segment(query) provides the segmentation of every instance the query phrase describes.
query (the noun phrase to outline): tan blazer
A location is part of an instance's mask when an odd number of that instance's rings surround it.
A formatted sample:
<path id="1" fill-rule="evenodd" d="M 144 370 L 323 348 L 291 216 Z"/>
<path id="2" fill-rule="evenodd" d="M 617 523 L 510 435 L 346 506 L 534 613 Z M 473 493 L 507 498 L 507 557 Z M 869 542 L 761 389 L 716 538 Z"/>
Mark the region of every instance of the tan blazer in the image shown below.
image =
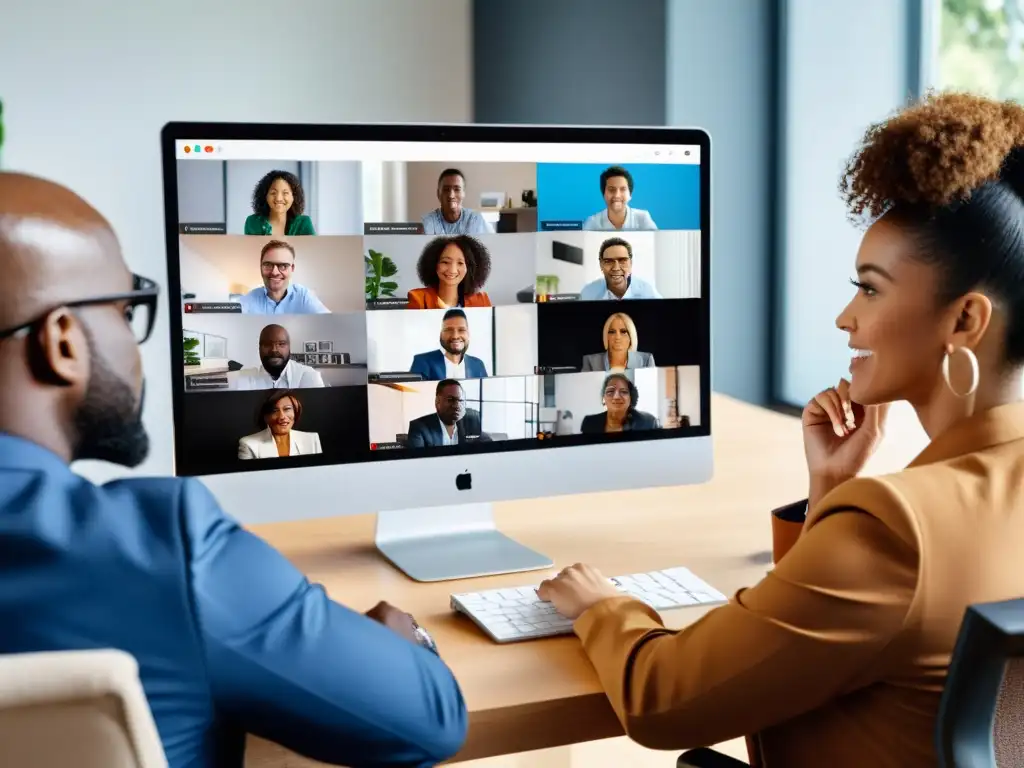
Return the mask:
<path id="1" fill-rule="evenodd" d="M 267 428 L 260 432 L 243 437 L 239 440 L 238 449 L 238 459 L 278 458 L 278 451 L 271 430 Z M 318 433 L 292 430 L 290 434 L 290 456 L 317 454 L 323 453 Z"/>
<path id="2" fill-rule="evenodd" d="M 575 628 L 627 733 L 641 744 L 658 749 L 686 749 L 755 733 L 756 762 L 766 767 L 912 768 L 936 765 L 933 741 L 938 706 L 959 626 L 967 605 L 1024 596 L 1024 569 L 1019 556 L 1024 534 L 1024 404 L 1000 407 L 961 422 L 938 437 L 903 472 L 878 478 L 859 478 L 844 483 L 810 511 L 797 543 L 764 579 L 679 633 L 665 630 L 652 608 L 625 597 L 599 603 L 576 620 Z"/>

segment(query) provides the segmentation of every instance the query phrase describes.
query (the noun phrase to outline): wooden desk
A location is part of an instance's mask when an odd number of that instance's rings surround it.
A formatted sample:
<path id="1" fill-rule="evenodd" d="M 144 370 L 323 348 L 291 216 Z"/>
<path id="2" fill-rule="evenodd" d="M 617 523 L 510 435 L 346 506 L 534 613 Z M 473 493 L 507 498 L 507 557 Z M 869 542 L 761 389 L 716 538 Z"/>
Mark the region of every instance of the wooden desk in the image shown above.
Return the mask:
<path id="1" fill-rule="evenodd" d="M 799 420 L 716 395 L 713 399 L 715 478 L 706 485 L 564 497 L 497 505 L 495 514 L 501 530 L 553 557 L 558 569 L 578 561 L 590 562 L 611 576 L 684 564 L 728 595 L 761 579 L 769 565 L 771 540 L 769 513 L 772 508 L 806 496 L 807 484 Z M 383 560 L 373 547 L 374 515 L 255 525 L 252 529 L 274 544 L 313 580 L 323 583 L 332 597 L 362 612 L 382 598 L 414 614 L 433 636 L 463 688 L 471 716 L 468 741 L 456 761 L 534 750 L 623 735 L 622 730 L 575 636 L 500 646 L 489 641 L 467 620 L 449 611 L 449 593 L 532 583 L 546 575 L 542 572 L 431 584 L 414 583 Z M 894 409 L 886 442 L 869 465 L 869 472 L 889 471 L 905 465 L 926 442 L 909 409 Z M 254 768 L 318 766 L 268 742 L 251 738 L 246 765 Z M 700 617 L 708 608 L 683 608 L 664 613 L 667 626 L 682 627 Z"/>

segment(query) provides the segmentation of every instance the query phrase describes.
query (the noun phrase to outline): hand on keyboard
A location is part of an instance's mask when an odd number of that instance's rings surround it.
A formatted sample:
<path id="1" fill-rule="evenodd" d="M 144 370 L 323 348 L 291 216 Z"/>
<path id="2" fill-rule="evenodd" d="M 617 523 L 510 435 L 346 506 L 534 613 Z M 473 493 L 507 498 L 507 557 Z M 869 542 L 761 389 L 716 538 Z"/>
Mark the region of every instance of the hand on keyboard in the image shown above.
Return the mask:
<path id="1" fill-rule="evenodd" d="M 592 606 L 608 598 L 621 596 L 622 592 L 613 580 L 606 579 L 595 567 L 579 563 L 562 570 L 556 577 L 542 582 L 537 589 L 537 594 L 540 599 L 551 603 L 559 614 L 573 621 Z"/>
<path id="2" fill-rule="evenodd" d="M 532 585 L 451 595 L 451 608 L 469 617 L 496 642 L 503 643 L 572 633 L 573 620 L 559 613 L 553 604 L 542 600 L 537 593 L 538 585 Z M 686 568 L 678 567 L 664 570 L 616 577 L 610 581 L 617 585 L 617 594 L 627 594 L 648 604 L 656 610 L 664 610 L 686 606 L 717 604 L 728 602 L 726 596 L 696 576 Z"/>

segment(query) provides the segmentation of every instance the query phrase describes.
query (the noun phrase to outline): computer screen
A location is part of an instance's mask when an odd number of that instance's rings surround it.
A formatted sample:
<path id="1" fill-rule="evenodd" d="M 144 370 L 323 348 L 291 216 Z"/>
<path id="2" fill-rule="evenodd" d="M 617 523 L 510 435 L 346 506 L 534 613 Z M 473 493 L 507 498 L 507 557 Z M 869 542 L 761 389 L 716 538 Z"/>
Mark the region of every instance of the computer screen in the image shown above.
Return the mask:
<path id="1" fill-rule="evenodd" d="M 172 124 L 163 131 L 170 293 L 181 297 L 171 317 L 176 474 L 201 476 L 292 468 L 343 467 L 392 479 L 368 504 L 401 505 L 412 495 L 401 472 L 422 465 L 444 475 L 454 497 L 472 481 L 458 479 L 485 465 L 508 476 L 482 496 L 533 495 L 538 489 L 507 487 L 543 472 L 557 474 L 576 448 L 600 460 L 567 490 L 620 484 L 606 478 L 645 445 L 650 461 L 671 457 L 668 446 L 710 435 L 709 225 L 709 140 L 702 130 L 456 126 L 260 126 Z M 686 469 L 676 466 L 635 473 L 648 480 L 687 482 Z"/>

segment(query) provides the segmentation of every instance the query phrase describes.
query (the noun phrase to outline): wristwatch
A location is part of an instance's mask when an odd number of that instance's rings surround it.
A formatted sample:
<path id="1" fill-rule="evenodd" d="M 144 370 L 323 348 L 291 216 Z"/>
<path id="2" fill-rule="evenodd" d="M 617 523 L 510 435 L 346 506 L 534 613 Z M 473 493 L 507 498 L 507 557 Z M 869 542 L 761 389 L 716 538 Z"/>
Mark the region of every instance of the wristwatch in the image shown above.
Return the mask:
<path id="1" fill-rule="evenodd" d="M 434 653 L 439 655 L 436 644 L 430 634 L 413 619 L 414 636 L 419 644 Z"/>

